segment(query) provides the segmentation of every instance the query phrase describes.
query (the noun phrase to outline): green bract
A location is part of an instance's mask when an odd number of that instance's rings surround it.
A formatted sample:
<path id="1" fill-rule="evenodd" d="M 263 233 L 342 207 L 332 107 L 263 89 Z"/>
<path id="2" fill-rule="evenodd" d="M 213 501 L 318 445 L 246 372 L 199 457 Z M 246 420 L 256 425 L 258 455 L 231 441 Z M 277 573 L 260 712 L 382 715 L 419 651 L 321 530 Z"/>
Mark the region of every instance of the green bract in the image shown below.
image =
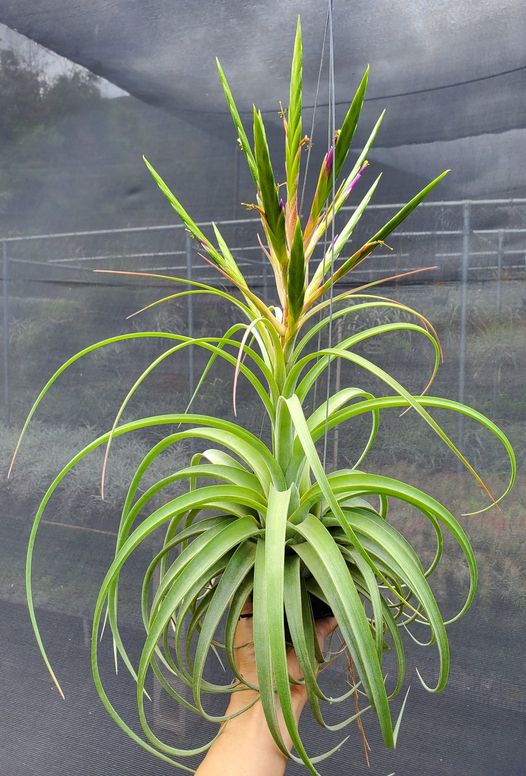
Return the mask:
<path id="1" fill-rule="evenodd" d="M 302 144 L 302 48 L 299 22 L 293 56 L 288 116 L 284 111 L 286 202 L 280 195 L 271 161 L 261 112 L 254 108 L 253 145 L 249 141 L 221 66 L 219 72 L 240 144 L 257 188 L 257 202 L 266 242 L 263 249 L 273 269 L 281 310 L 271 306 L 250 289 L 217 227 L 207 238 L 146 159 L 152 176 L 210 263 L 241 292 L 238 297 L 207 284 L 162 275 L 169 285 L 185 284 L 160 302 L 191 294 L 208 294 L 235 305 L 241 320 L 221 337 L 191 337 L 156 331 L 126 334 L 98 342 L 70 358 L 46 383 L 30 412 L 20 439 L 41 400 L 64 370 L 89 353 L 113 343 L 143 337 L 167 340 L 167 348 L 139 377 L 126 396 L 111 429 L 78 453 L 53 481 L 43 499 L 34 522 L 27 553 L 27 592 L 29 609 L 39 648 L 58 687 L 37 626 L 32 597 L 32 562 L 34 542 L 46 505 L 62 479 L 84 456 L 124 434 L 166 424 L 177 428 L 153 447 L 134 474 L 122 510 L 114 559 L 102 583 L 93 618 L 92 667 L 97 692 L 114 721 L 143 748 L 186 770 L 181 758 L 205 751 L 210 744 L 186 751 L 162 742 L 149 725 L 145 707 L 145 682 L 152 672 L 165 691 L 187 709 L 219 723 L 227 718 L 209 713 L 203 695 L 233 692 L 232 683 L 217 684 L 204 677 L 209 651 L 222 650 L 236 678 L 241 681 L 232 650 L 235 627 L 243 606 L 251 598 L 259 694 L 276 745 L 288 754 L 277 723 L 277 698 L 299 759 L 315 775 L 317 763 L 332 752 L 313 757 L 304 746 L 294 718 L 287 665 L 287 630 L 297 656 L 314 716 L 320 724 L 339 731 L 368 709 L 375 712 L 386 746 L 395 746 L 400 717 L 394 722 L 390 703 L 403 686 L 405 659 L 401 636 L 415 620 L 429 629 L 428 643 L 438 652 L 438 672 L 428 689 L 439 692 L 447 684 L 450 659 L 446 626 L 469 608 L 476 591 L 477 567 L 471 544 L 458 520 L 438 500 L 397 479 L 363 471 L 384 410 L 412 408 L 415 422 L 426 422 L 490 495 L 490 506 L 509 492 L 515 477 L 515 457 L 508 439 L 488 418 L 458 402 L 427 395 L 441 356 L 436 333 L 424 316 L 401 303 L 355 289 L 335 293 L 334 286 L 371 253 L 407 217 L 447 173 L 440 174 L 349 257 L 335 265 L 375 191 L 378 179 L 369 188 L 314 272 L 309 265 L 313 252 L 358 182 L 381 121 L 381 116 L 353 167 L 340 182 L 367 88 L 367 70 L 343 123 L 323 161 L 310 211 L 302 226 L 298 212 L 298 184 Z M 210 356 L 198 390 L 216 359 L 223 359 L 248 380 L 264 408 L 271 428 L 271 446 L 236 423 L 186 411 L 119 423 L 130 397 L 158 364 L 190 346 L 203 349 Z M 360 341 L 394 331 L 411 331 L 429 339 L 435 350 L 434 373 L 423 395 L 414 395 L 383 369 L 354 351 Z M 504 445 L 512 472 L 506 492 L 494 500 L 475 470 L 432 416 L 434 407 L 458 412 L 481 424 Z M 118 629 L 119 576 L 128 558 L 152 534 L 161 532 L 163 540 L 144 577 L 142 603 L 145 638 L 139 664 L 131 662 Z M 313 596 L 323 601 L 335 614 L 357 681 L 329 700 L 316 680 L 322 658 L 314 638 Z M 116 652 L 136 681 L 140 734 L 129 727 L 106 694 L 99 671 L 98 640 L 105 615 L 112 633 Z M 457 541 L 469 570 L 470 585 L 458 615 L 445 622 L 428 581 L 442 558 L 444 531 Z M 370 417 L 372 432 L 355 468 L 326 472 L 316 446 L 327 430 L 365 414 Z M 376 396 L 355 386 L 338 390 L 307 415 L 303 408 L 332 362 L 346 360 L 384 385 L 385 395 Z M 427 569 L 407 539 L 388 520 L 389 506 L 399 500 L 414 507 L 431 523 L 437 538 L 436 556 Z M 323 348 L 312 344 L 335 320 L 380 307 L 411 315 L 414 321 L 376 325 Z M 191 440 L 198 450 L 188 465 L 143 491 L 143 476 L 163 451 L 182 440 Z M 186 484 L 186 491 L 151 512 L 151 500 L 176 480 Z M 327 701 L 351 704 L 339 724 L 326 725 L 322 707 Z M 386 681 L 382 660 L 388 647 L 395 651 L 398 675 Z M 355 712 L 353 694 L 366 695 L 366 708 Z M 173 686 L 170 675 L 191 689 L 186 698 Z M 333 315 L 331 302 L 344 303 Z"/>

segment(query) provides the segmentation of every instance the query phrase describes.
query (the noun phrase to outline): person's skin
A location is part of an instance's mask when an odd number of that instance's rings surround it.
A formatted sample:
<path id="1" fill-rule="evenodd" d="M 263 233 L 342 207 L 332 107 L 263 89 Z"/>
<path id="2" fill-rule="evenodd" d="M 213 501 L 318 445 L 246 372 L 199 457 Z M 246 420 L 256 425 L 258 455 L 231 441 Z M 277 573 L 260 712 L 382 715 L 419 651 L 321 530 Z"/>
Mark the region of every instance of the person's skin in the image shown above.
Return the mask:
<path id="1" fill-rule="evenodd" d="M 251 708 L 225 723 L 221 732 L 210 748 L 196 772 L 196 776 L 283 776 L 288 760 L 276 745 L 267 725 L 261 703 L 258 699 Z M 252 630 L 252 619 L 248 617 L 240 619 L 236 631 L 234 644 L 236 648 L 237 666 L 241 674 L 252 684 L 257 685 L 257 679 Z M 258 692 L 247 688 L 247 690 L 232 692 L 226 714 L 234 713 L 259 696 Z M 291 685 L 291 692 L 293 708 L 298 721 L 307 700 L 307 694 L 303 685 Z M 321 650 L 326 638 L 335 628 L 337 624 L 333 616 L 316 621 L 316 633 Z M 302 679 L 301 671 L 294 651 L 289 648 L 288 657 L 289 674 L 296 679 Z M 283 739 L 289 749 L 293 746 L 282 717 L 280 709 L 277 710 Z"/>

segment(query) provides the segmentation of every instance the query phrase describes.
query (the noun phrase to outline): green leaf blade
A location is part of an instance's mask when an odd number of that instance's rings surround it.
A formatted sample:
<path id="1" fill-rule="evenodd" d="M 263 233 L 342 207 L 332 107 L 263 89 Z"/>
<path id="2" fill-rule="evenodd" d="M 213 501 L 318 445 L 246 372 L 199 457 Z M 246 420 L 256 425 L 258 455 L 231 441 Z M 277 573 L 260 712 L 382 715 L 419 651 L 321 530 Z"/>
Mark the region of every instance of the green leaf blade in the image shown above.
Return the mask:
<path id="1" fill-rule="evenodd" d="M 253 124 L 255 156 L 258 172 L 258 187 L 269 232 L 270 239 L 278 259 L 282 264 L 286 262 L 285 214 L 279 200 L 277 188 L 261 112 L 254 107 L 254 120 Z"/>
<path id="2" fill-rule="evenodd" d="M 300 18 L 298 17 L 291 72 L 289 102 L 287 118 L 286 157 L 287 194 L 289 203 L 293 202 L 297 193 L 300 156 L 300 146 L 302 127 L 302 39 Z"/>
<path id="3" fill-rule="evenodd" d="M 249 169 L 255 184 L 258 185 L 258 176 L 256 162 L 235 102 L 226 76 L 218 58 L 216 56 L 216 63 L 220 79 L 235 128 L 238 134 L 239 143 L 248 163 Z"/>
<path id="4" fill-rule="evenodd" d="M 300 222 L 297 220 L 290 252 L 290 259 L 288 268 L 287 289 L 289 308 L 293 320 L 298 319 L 302 311 L 305 297 L 305 281 L 306 277 L 303 238 Z"/>
<path id="5" fill-rule="evenodd" d="M 363 105 L 369 77 L 369 65 L 367 67 L 350 106 L 342 124 L 335 147 L 334 158 L 334 172 L 336 179 L 340 173 L 350 148 L 351 143 L 354 136 Z"/>

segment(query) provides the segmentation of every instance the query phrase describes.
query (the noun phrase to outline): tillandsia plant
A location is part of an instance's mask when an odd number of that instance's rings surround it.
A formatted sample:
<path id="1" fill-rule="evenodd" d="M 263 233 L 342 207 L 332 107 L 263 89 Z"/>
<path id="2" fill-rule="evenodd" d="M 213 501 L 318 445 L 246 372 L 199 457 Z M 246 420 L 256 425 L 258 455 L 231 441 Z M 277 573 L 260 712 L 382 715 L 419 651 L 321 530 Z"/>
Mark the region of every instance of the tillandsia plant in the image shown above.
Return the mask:
<path id="1" fill-rule="evenodd" d="M 161 741 L 148 720 L 146 683 L 152 675 L 166 693 L 187 710 L 219 724 L 230 717 L 211 714 L 202 696 L 256 690 L 277 747 L 316 774 L 316 764 L 336 750 L 312 757 L 303 744 L 292 708 L 291 685 L 303 683 L 316 721 L 338 732 L 368 710 L 375 714 L 386 746 L 394 747 L 402 714 L 398 707 L 396 722 L 390 706 L 404 684 L 405 650 L 402 638 L 416 624 L 429 630 L 427 643 L 438 651 L 438 677 L 424 687 L 433 692 L 445 689 L 451 660 L 446 626 L 466 613 L 476 593 L 477 567 L 472 546 L 459 520 L 437 499 L 398 479 L 365 471 L 365 460 L 375 441 L 382 412 L 394 408 L 412 411 L 405 422 L 426 424 L 474 476 L 490 500 L 486 510 L 507 495 L 515 479 L 515 457 L 508 439 L 492 421 L 467 405 L 428 394 L 442 355 L 435 329 L 422 314 L 395 300 L 365 292 L 376 283 L 337 290 L 338 283 L 371 254 L 437 185 L 446 173 L 433 180 L 350 256 L 340 258 L 379 183 L 379 176 L 369 187 L 338 234 L 328 243 L 336 218 L 363 175 L 383 114 L 379 118 L 360 154 L 344 172 L 366 92 L 368 69 L 324 158 L 308 215 L 302 224 L 298 196 L 302 148 L 308 141 L 302 130 L 302 38 L 298 20 L 293 57 L 288 110 L 282 112 L 285 141 L 285 185 L 278 185 L 272 165 L 261 111 L 253 110 L 253 143 L 248 137 L 219 61 L 219 74 L 238 138 L 256 188 L 256 204 L 264 236 L 260 245 L 273 270 L 279 305 L 271 305 L 250 288 L 217 226 L 206 236 L 146 159 L 151 175 L 196 242 L 203 257 L 237 292 L 175 276 L 153 275 L 169 283 L 185 285 L 148 307 L 188 295 L 211 295 L 234 306 L 241 319 L 221 336 L 191 337 L 169 332 L 149 331 L 124 334 L 93 344 L 66 361 L 44 386 L 28 416 L 19 441 L 40 402 L 64 370 L 96 349 L 142 337 L 165 339 L 169 347 L 141 373 L 125 397 L 110 429 L 78 453 L 58 474 L 42 500 L 33 525 L 27 553 L 27 600 L 36 638 L 49 671 L 60 690 L 42 642 L 32 599 L 32 557 L 39 524 L 54 490 L 77 463 L 101 445 L 105 447 L 102 488 L 111 441 L 124 434 L 165 425 L 171 432 L 154 445 L 134 474 L 122 509 L 114 558 L 101 585 L 93 617 L 91 649 L 93 678 L 101 700 L 115 722 L 138 744 L 168 762 L 190 771 L 181 758 L 205 752 L 211 743 L 185 750 Z M 238 423 L 185 410 L 121 423 L 121 415 L 133 394 L 162 361 L 191 347 L 200 348 L 210 355 L 196 390 L 204 383 L 217 358 L 232 366 L 234 387 L 242 373 L 262 405 L 270 431 L 270 445 Z M 430 412 L 436 408 L 451 410 L 483 425 L 504 447 L 512 467 L 506 492 L 496 498 Z M 391 332 L 412 332 L 431 342 L 435 355 L 431 377 L 423 393 L 415 396 L 390 374 L 354 349 L 361 342 Z M 162 544 L 145 573 L 141 591 L 145 639 L 138 664 L 134 664 L 121 637 L 118 620 L 119 580 L 128 558 L 151 537 L 161 532 Z M 327 696 L 319 682 L 319 668 L 325 662 L 314 634 L 317 602 L 333 611 L 355 679 L 337 697 Z M 135 679 L 141 735 L 129 726 L 109 699 L 99 671 L 98 644 L 104 620 L 112 631 L 115 654 Z M 459 545 L 469 570 L 469 589 L 457 615 L 444 619 L 429 582 L 443 556 L 443 533 L 449 533 Z M 328 472 L 317 445 L 329 430 L 365 415 L 372 421 L 368 443 L 353 467 Z M 433 561 L 427 567 L 404 535 L 389 522 L 389 509 L 402 501 L 428 519 L 437 538 Z M 335 391 L 307 413 L 305 408 L 334 361 L 348 362 L 383 386 L 380 396 L 351 385 Z M 318 335 L 328 332 L 334 319 L 346 319 L 381 307 L 402 314 L 400 322 L 378 324 L 322 347 Z M 234 650 L 235 626 L 246 604 L 252 607 L 257 686 L 238 671 Z M 191 440 L 195 451 L 188 465 L 141 491 L 144 476 L 163 452 L 182 440 Z M 207 678 L 205 669 L 210 652 L 223 653 L 235 679 L 221 684 Z M 324 720 L 323 706 L 351 702 L 351 713 L 332 726 Z M 183 483 L 185 491 L 151 511 L 151 501 L 174 483 Z M 287 671 L 287 646 L 295 650 L 303 678 L 294 680 Z M 289 754 L 278 723 L 278 703 L 297 754 Z M 390 649 L 397 667 L 396 676 L 386 677 L 384 659 Z M 314 270 L 313 250 L 325 243 L 322 257 Z M 360 694 L 364 699 L 359 710 L 353 705 Z"/>

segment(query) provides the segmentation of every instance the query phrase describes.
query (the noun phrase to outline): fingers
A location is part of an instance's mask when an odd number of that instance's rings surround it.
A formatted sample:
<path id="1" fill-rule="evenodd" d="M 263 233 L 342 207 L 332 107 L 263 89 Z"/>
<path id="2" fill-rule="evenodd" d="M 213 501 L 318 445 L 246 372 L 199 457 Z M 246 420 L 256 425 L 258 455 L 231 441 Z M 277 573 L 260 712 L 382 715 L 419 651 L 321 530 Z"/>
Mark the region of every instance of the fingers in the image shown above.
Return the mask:
<path id="1" fill-rule="evenodd" d="M 249 618 L 252 614 L 252 612 L 253 606 L 251 597 L 249 597 L 245 602 L 244 606 L 243 606 L 241 614 L 241 618 Z"/>
<path id="2" fill-rule="evenodd" d="M 238 670 L 250 680 L 255 681 L 256 674 L 253 635 L 252 600 L 248 598 L 243 608 L 236 629 L 234 639 L 234 645 Z M 315 620 L 315 631 L 320 650 L 323 650 L 326 638 L 337 628 L 337 620 L 333 615 Z M 296 673 L 295 668 L 299 669 L 293 648 L 289 647 L 288 655 L 292 676 Z"/>
<path id="3" fill-rule="evenodd" d="M 252 601 L 250 597 L 245 603 L 236 627 L 234 638 L 234 651 L 236 667 L 239 673 L 249 685 L 257 685 L 257 675 L 253 636 Z"/>
<path id="4" fill-rule="evenodd" d="M 324 647 L 325 640 L 336 628 L 338 623 L 334 616 L 330 616 L 316 620 L 315 628 L 319 646 L 322 651 Z"/>
<path id="5" fill-rule="evenodd" d="M 234 647 L 238 649 L 253 641 L 253 630 L 252 607 L 252 602 L 250 598 L 245 603 L 236 628 L 234 640 Z"/>

